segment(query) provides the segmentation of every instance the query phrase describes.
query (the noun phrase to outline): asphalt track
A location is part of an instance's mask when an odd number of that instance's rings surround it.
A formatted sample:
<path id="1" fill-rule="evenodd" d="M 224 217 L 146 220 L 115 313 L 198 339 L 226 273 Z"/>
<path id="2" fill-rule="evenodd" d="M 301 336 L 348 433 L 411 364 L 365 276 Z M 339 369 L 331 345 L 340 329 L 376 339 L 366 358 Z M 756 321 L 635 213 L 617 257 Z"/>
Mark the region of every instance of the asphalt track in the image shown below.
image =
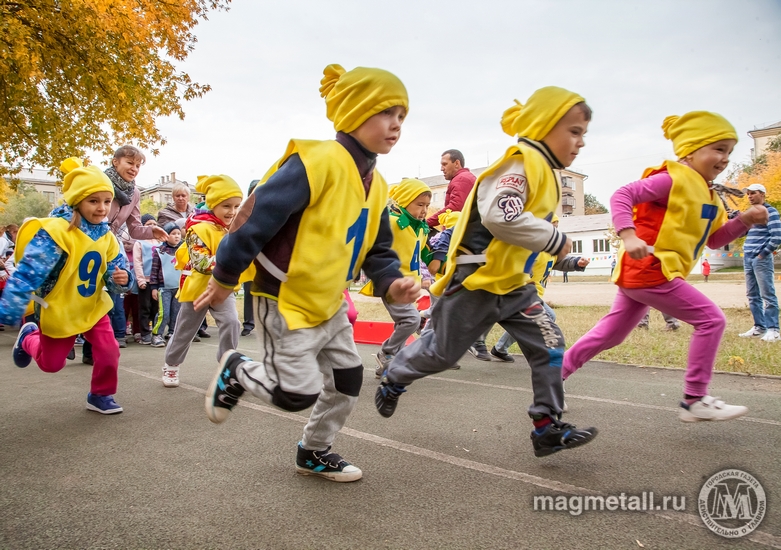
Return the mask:
<path id="1" fill-rule="evenodd" d="M 57 374 L 13 367 L 10 353 L 15 333 L 7 329 L 0 337 L 0 548 L 359 548 L 768 548 L 781 548 L 781 380 L 716 374 L 711 393 L 750 408 L 749 416 L 732 422 L 684 424 L 677 420 L 676 407 L 682 386 L 682 372 L 592 362 L 567 382 L 568 422 L 599 428 L 600 434 L 590 445 L 535 459 L 529 440 L 530 377 L 526 364 L 482 363 L 468 357 L 461 361 L 462 369 L 421 380 L 410 387 L 391 420 L 380 417 L 372 405 L 375 388 L 371 346 L 359 346 L 366 367 L 360 404 L 335 442 L 335 450 L 364 470 L 362 481 L 339 484 L 294 473 L 295 448 L 308 412 L 286 413 L 248 397 L 224 425 L 209 424 L 203 411 L 203 395 L 216 367 L 216 338 L 193 345 L 181 373 L 182 387 L 166 390 L 159 380 L 164 350 L 132 345 L 122 353 L 117 401 L 126 409 L 121 415 L 103 416 L 84 410 L 91 368 L 76 361 Z M 725 468 L 741 468 L 757 477 L 767 493 L 767 513 L 757 532 L 741 539 L 724 539 L 705 529 L 695 505 L 703 480 Z M 579 514 L 533 510 L 534 496 L 639 495 L 653 490 L 657 504 L 663 496 L 686 496 L 685 511 L 590 511 Z M 241 349 L 251 355 L 256 345 L 254 336 L 241 338 Z"/>

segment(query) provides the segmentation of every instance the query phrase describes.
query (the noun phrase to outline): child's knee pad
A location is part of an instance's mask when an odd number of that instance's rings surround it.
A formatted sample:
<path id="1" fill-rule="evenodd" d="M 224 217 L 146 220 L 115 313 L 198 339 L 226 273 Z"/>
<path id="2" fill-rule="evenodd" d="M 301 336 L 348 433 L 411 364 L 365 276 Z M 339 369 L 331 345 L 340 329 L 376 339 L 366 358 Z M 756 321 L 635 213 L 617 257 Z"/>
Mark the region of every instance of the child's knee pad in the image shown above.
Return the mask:
<path id="1" fill-rule="evenodd" d="M 353 368 L 345 369 L 334 369 L 333 373 L 334 379 L 334 385 L 337 391 L 348 396 L 355 397 L 359 396 L 363 380 L 363 372 L 364 368 L 362 365 Z"/>
<path id="2" fill-rule="evenodd" d="M 297 412 L 305 409 L 312 405 L 317 401 L 319 394 L 299 394 L 283 390 L 277 385 L 273 390 L 271 399 L 272 404 L 284 410 L 292 412 Z"/>

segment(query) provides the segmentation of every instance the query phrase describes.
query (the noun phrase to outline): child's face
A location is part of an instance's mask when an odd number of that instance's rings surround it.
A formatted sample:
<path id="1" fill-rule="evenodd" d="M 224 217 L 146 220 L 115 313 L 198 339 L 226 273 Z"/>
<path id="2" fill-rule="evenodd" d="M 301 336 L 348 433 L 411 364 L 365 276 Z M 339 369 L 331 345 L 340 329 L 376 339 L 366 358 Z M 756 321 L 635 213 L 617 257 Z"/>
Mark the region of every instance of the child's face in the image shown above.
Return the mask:
<path id="1" fill-rule="evenodd" d="M 583 139 L 588 127 L 589 121 L 587 121 L 583 110 L 580 106 L 576 105 L 569 110 L 558 122 L 554 127 L 541 141 L 545 143 L 564 167 L 570 166 L 574 161 L 578 154 L 580 149 L 585 146 Z"/>
<path id="2" fill-rule="evenodd" d="M 419 220 L 424 220 L 426 216 L 431 200 L 431 194 L 426 192 L 419 195 L 407 206 L 405 208 L 410 215 Z"/>
<path id="3" fill-rule="evenodd" d="M 350 134 L 365 148 L 370 151 L 377 154 L 388 154 L 400 138 L 401 128 L 406 116 L 406 109 L 401 106 L 395 106 L 374 115 L 367 120 L 358 128 Z"/>
<path id="4" fill-rule="evenodd" d="M 237 213 L 242 200 L 240 197 L 234 197 L 221 202 L 213 208 L 213 214 L 229 227 Z"/>
<path id="5" fill-rule="evenodd" d="M 167 243 L 173 247 L 177 246 L 181 240 L 181 230 L 175 229 L 168 233 Z"/>
<path id="6" fill-rule="evenodd" d="M 157 222 L 153 219 L 148 220 L 142 225 L 147 226 L 157 226 Z"/>
<path id="7" fill-rule="evenodd" d="M 94 224 L 101 223 L 108 215 L 113 199 L 113 193 L 106 191 L 101 191 L 90 195 L 80 202 L 75 208 L 87 222 Z"/>
<path id="8" fill-rule="evenodd" d="M 712 182 L 719 174 L 725 170 L 728 164 L 730 155 L 736 145 L 737 141 L 733 139 L 724 139 L 705 146 L 698 149 L 685 158 L 689 166 L 695 170 L 708 182 Z"/>
<path id="9" fill-rule="evenodd" d="M 112 158 L 112 163 L 117 172 L 125 181 L 129 182 L 133 181 L 138 174 L 143 161 L 139 158 L 131 157 Z"/>

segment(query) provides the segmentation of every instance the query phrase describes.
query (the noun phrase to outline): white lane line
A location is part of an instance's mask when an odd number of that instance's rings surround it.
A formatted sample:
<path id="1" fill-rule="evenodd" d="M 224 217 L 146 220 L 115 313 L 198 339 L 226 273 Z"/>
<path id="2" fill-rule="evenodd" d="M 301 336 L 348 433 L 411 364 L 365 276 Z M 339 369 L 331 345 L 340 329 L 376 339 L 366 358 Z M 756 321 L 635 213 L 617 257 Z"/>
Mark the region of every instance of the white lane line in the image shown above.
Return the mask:
<path id="1" fill-rule="evenodd" d="M 544 489 L 572 495 L 581 495 L 608 496 L 607 494 L 589 489 L 536 476 L 448 455 L 350 428 L 344 427 L 339 431 L 344 435 L 417 456 L 463 468 L 536 486 Z M 238 406 L 254 410 L 303 424 L 309 419 L 296 414 L 243 400 L 238 402 Z M 664 511 L 646 511 L 645 513 L 668 520 L 675 521 L 703 529 L 706 529 L 698 516 L 682 512 Z M 747 540 L 772 548 L 781 549 L 781 538 L 765 532 L 755 531 Z M 161 377 L 126 367 L 120 366 L 120 370 L 156 381 L 161 381 Z M 206 390 L 192 385 L 180 383 L 179 387 L 206 396 Z M 520 388 L 506 387 L 511 390 Z"/>

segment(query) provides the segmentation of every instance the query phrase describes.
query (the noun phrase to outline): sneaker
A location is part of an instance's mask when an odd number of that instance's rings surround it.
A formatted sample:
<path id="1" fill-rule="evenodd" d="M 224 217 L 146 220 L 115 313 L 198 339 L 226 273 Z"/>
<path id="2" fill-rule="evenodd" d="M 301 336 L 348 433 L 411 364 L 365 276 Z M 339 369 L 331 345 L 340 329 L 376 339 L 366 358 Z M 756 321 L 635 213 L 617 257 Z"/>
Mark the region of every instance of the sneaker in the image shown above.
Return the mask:
<path id="1" fill-rule="evenodd" d="M 168 333 L 165 335 L 165 339 L 166 341 L 170 340 L 170 339 L 173 335 L 172 333 Z"/>
<path id="2" fill-rule="evenodd" d="M 126 335 L 129 336 L 133 336 L 132 323 L 128 322 L 126 326 Z"/>
<path id="3" fill-rule="evenodd" d="M 484 341 L 477 341 L 469 348 L 469 352 L 477 359 L 483 361 L 490 361 L 492 360 L 491 356 L 488 352 Z"/>
<path id="4" fill-rule="evenodd" d="M 407 390 L 404 386 L 390 382 L 387 377 L 387 374 L 383 374 L 380 385 L 375 394 L 375 405 L 380 415 L 387 418 L 391 417 L 394 413 L 396 408 L 399 396 Z"/>
<path id="5" fill-rule="evenodd" d="M 679 415 L 679 419 L 683 422 L 716 421 L 730 420 L 747 414 L 748 408 L 744 406 L 739 406 L 729 405 L 720 399 L 709 396 L 704 396 L 698 401 L 689 405 L 684 402 L 679 403 L 681 408 Z"/>
<path id="6" fill-rule="evenodd" d="M 202 338 L 210 338 L 211 336 L 204 328 L 200 328 L 198 331 L 197 335 L 201 337 Z"/>
<path id="7" fill-rule="evenodd" d="M 137 333 L 133 335 L 133 338 L 136 343 L 141 343 L 142 338 L 140 333 Z"/>
<path id="8" fill-rule="evenodd" d="M 152 336 L 151 334 L 147 334 L 143 336 L 142 336 L 139 342 L 142 345 L 151 345 L 152 341 Z"/>
<path id="9" fill-rule="evenodd" d="M 511 354 L 505 352 L 499 351 L 494 345 L 489 354 L 504 362 L 514 363 L 514 359 Z"/>
<path id="10" fill-rule="evenodd" d="M 649 324 L 647 323 L 639 323 L 636 328 L 641 329 L 649 330 Z"/>
<path id="11" fill-rule="evenodd" d="M 160 336 L 158 335 L 152 335 L 151 342 L 151 347 L 160 348 L 162 348 L 166 346 L 165 340 Z"/>
<path id="12" fill-rule="evenodd" d="M 742 338 L 760 338 L 766 334 L 766 330 L 756 326 L 749 330 L 738 335 Z"/>
<path id="13" fill-rule="evenodd" d="M 244 328 L 241 332 L 241 336 L 247 336 L 251 333 L 253 329 Z"/>
<path id="14" fill-rule="evenodd" d="M 92 357 L 83 356 L 82 359 L 82 363 L 88 365 L 94 365 L 94 358 Z"/>
<path id="15" fill-rule="evenodd" d="M 12 354 L 15 365 L 20 368 L 24 368 L 28 366 L 32 360 L 32 356 L 25 351 L 22 347 L 22 343 L 27 336 L 39 328 L 37 326 L 34 322 L 24 323 L 20 329 L 12 350 Z"/>
<path id="16" fill-rule="evenodd" d="M 578 429 L 573 425 L 562 422 L 556 419 L 552 419 L 552 423 L 546 426 L 541 433 L 537 433 L 537 429 L 531 432 L 531 439 L 536 457 L 541 457 L 550 455 L 559 451 L 576 447 L 586 444 L 595 438 L 598 432 L 596 428 L 588 428 L 584 430 Z"/>
<path id="17" fill-rule="evenodd" d="M 75 360 L 76 355 L 75 352 L 75 348 L 71 348 L 71 349 L 66 357 L 69 360 Z"/>
<path id="18" fill-rule="evenodd" d="M 781 340 L 781 335 L 779 334 L 779 330 L 775 329 L 769 329 L 761 339 L 762 341 L 769 342 L 773 342 Z"/>
<path id="19" fill-rule="evenodd" d="M 251 361 L 251 359 L 234 350 L 228 350 L 222 356 L 219 368 L 207 391 L 205 401 L 205 408 L 207 416 L 212 423 L 221 423 L 227 420 L 229 414 L 245 390 L 239 383 L 236 377 L 236 370 L 245 362 Z"/>
<path id="20" fill-rule="evenodd" d="M 375 369 L 375 377 L 380 380 L 387 367 L 393 359 L 394 357 L 393 355 L 380 352 L 380 353 L 374 355 L 376 361 L 378 366 Z"/>
<path id="21" fill-rule="evenodd" d="M 668 331 L 675 331 L 679 330 L 681 325 L 678 323 L 674 323 L 676 324 L 668 324 L 665 326 L 665 330 Z"/>
<path id="22" fill-rule="evenodd" d="M 96 412 L 107 415 L 110 414 L 115 414 L 123 412 L 123 408 L 115 402 L 113 396 L 101 396 L 88 393 L 86 406 L 87 410 Z"/>
<path id="23" fill-rule="evenodd" d="M 162 369 L 163 373 L 162 378 L 163 385 L 166 387 L 179 387 L 179 380 L 178 376 L 179 372 L 179 366 L 170 366 L 165 363 Z"/>
<path id="24" fill-rule="evenodd" d="M 193 337 L 192 342 L 197 343 L 201 342 L 201 340 L 200 338 L 197 334 Z"/>
<path id="25" fill-rule="evenodd" d="M 337 482 L 350 482 L 359 480 L 362 476 L 362 471 L 343 459 L 339 454 L 330 452 L 330 447 L 323 451 L 314 451 L 304 449 L 300 441 L 297 448 L 296 465 L 296 472 L 302 475 L 312 475 L 322 477 Z"/>
<path id="26" fill-rule="evenodd" d="M 83 337 L 80 335 L 78 335 L 75 340 L 74 342 L 74 346 L 79 346 L 77 347 L 83 346 L 85 341 Z"/>
<path id="27" fill-rule="evenodd" d="M 127 348 L 127 343 L 125 338 L 117 338 L 117 343 L 119 348 Z"/>

